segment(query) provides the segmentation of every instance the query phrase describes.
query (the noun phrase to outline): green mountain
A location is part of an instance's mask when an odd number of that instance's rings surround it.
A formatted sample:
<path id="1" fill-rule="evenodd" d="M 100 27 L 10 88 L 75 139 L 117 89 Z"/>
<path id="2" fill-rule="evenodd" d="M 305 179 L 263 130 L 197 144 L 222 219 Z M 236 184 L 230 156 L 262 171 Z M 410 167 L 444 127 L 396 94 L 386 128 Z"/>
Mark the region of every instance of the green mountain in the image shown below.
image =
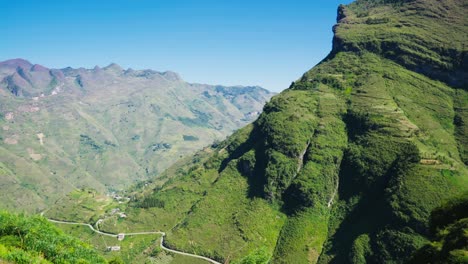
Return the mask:
<path id="1" fill-rule="evenodd" d="M 128 219 L 106 227 L 111 230 L 147 225 L 167 232 L 166 246 L 232 263 L 320 263 L 402 263 L 408 261 L 416 250 L 429 242 L 430 236 L 429 220 L 431 211 L 447 200 L 468 190 L 468 99 L 467 20 L 468 6 L 464 0 L 415 0 L 409 1 L 359 0 L 349 5 L 339 7 L 332 52 L 318 65 L 307 72 L 288 89 L 271 99 L 256 122 L 239 130 L 218 146 L 200 152 L 190 161 L 177 165 L 164 174 L 169 179 L 166 183 L 136 196 L 132 208 L 127 208 Z"/>
<path id="2" fill-rule="evenodd" d="M 186 83 L 176 73 L 147 70 L 125 70 L 115 64 L 102 68 L 87 69 L 79 68 L 51 69 L 19 59 L 0 62 L 0 185 L 2 189 L 0 196 L 0 208 L 31 211 L 43 209 L 76 188 L 91 187 L 101 192 L 120 189 L 154 177 L 181 157 L 190 154 L 214 141 L 223 139 L 234 130 L 254 120 L 273 93 L 259 87 L 229 87 Z"/>

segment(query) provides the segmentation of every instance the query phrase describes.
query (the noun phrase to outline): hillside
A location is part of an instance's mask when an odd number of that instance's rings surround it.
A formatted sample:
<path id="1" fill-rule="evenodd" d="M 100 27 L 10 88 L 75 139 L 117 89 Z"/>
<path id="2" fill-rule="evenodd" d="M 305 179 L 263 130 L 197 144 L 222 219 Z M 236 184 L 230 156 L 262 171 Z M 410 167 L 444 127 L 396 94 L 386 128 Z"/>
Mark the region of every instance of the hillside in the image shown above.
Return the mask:
<path id="1" fill-rule="evenodd" d="M 393 1 L 385 0 L 359 0 L 349 5 L 339 7 L 332 53 L 318 65 L 307 72 L 288 89 L 271 99 L 256 122 L 239 130 L 219 145 L 201 152 L 190 161 L 177 165 L 167 172 L 172 179 L 148 192 L 137 194 L 127 220 L 107 226 L 109 230 L 125 229 L 129 223 L 149 226 L 167 232 L 166 246 L 233 263 L 263 263 L 268 260 L 274 263 L 400 263 L 408 261 L 416 250 L 430 241 L 429 219 L 431 211 L 447 200 L 468 190 L 467 152 L 468 132 L 467 44 L 468 40 L 467 18 L 468 8 L 464 0 L 437 1 L 433 0 Z"/>
<path id="2" fill-rule="evenodd" d="M 120 190 L 136 183 L 153 178 L 181 157 L 190 154 L 214 141 L 223 139 L 234 130 L 254 120 L 272 94 L 261 87 L 229 87 L 186 83 L 174 72 L 158 72 L 151 70 L 125 70 L 115 64 L 102 68 L 87 69 L 79 68 L 52 69 L 20 59 L 0 62 L 0 185 L 2 189 L 0 207 L 17 210 L 40 211 L 73 189 L 85 187 L 92 187 L 101 192 Z"/>
<path id="3" fill-rule="evenodd" d="M 87 263 L 91 264 L 104 263 L 114 263 L 113 261 L 108 262 L 93 249 L 89 245 L 82 242 L 75 238 L 66 235 L 42 217 L 26 217 L 23 215 L 15 215 L 4 212 L 0 212 L 0 263 L 39 263 L 43 264 L 54 263 Z"/>
<path id="4" fill-rule="evenodd" d="M 431 239 L 432 241 L 424 246 L 415 253 L 409 263 L 468 263 L 468 192 L 461 196 L 454 198 L 440 207 L 436 208 L 431 214 L 430 223 Z"/>

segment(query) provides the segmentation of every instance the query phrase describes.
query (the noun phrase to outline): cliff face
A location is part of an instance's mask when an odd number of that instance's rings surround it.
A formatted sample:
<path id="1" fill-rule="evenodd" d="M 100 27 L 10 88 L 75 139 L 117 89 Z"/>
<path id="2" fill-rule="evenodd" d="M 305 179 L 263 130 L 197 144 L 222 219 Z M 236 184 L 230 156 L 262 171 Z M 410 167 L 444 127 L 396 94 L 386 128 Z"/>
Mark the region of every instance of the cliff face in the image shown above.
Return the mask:
<path id="1" fill-rule="evenodd" d="M 332 53 L 317 66 L 307 72 L 288 89 L 271 99 L 256 122 L 238 131 L 226 141 L 196 158 L 194 162 L 176 166 L 178 173 L 166 175 L 174 178 L 153 193 L 139 197 L 135 205 L 161 217 L 167 217 L 175 226 L 168 234 L 167 241 L 171 246 L 188 251 L 200 252 L 220 260 L 249 261 L 253 259 L 271 259 L 271 263 L 399 263 L 407 261 L 415 250 L 427 242 L 430 211 L 447 199 L 468 189 L 467 153 L 468 119 L 466 110 L 468 106 L 466 50 L 465 46 L 467 35 L 466 21 L 467 5 L 461 1 L 359 1 L 339 8 Z"/>

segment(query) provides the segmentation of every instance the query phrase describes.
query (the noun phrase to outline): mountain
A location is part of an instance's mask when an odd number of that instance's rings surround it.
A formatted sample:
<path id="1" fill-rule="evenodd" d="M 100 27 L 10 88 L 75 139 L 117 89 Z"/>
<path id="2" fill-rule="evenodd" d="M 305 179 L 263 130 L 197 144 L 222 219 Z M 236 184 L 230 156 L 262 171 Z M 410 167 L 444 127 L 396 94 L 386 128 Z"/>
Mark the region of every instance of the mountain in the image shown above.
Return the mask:
<path id="1" fill-rule="evenodd" d="M 429 219 L 431 211 L 447 200 L 468 190 L 467 152 L 468 134 L 468 67 L 467 52 L 468 34 L 466 17 L 468 6 L 464 0 L 437 1 L 433 0 L 359 0 L 349 5 L 339 7 L 332 52 L 325 59 L 265 105 L 263 112 L 255 122 L 239 130 L 217 146 L 200 151 L 192 160 L 178 164 L 163 174 L 169 181 L 136 194 L 132 207 L 127 209 L 128 218 L 120 223 L 109 224 L 106 228 L 115 231 L 147 225 L 167 233 L 166 243 L 168 247 L 204 255 L 222 262 L 241 263 L 338 263 L 405 263 L 416 250 L 430 241 Z"/>
<path id="2" fill-rule="evenodd" d="M 264 104 L 273 94 L 261 87 L 231 87 L 186 83 L 177 73 L 148 70 L 125 70 L 116 64 L 90 69 L 78 68 L 52 69 L 20 59 L 0 62 L 0 162 L 1 208 L 30 211 L 41 210 L 72 190 L 84 187 L 92 187 L 101 192 L 119 190 L 152 178 L 180 158 L 225 137 L 236 129 L 254 120 L 259 114 Z"/>

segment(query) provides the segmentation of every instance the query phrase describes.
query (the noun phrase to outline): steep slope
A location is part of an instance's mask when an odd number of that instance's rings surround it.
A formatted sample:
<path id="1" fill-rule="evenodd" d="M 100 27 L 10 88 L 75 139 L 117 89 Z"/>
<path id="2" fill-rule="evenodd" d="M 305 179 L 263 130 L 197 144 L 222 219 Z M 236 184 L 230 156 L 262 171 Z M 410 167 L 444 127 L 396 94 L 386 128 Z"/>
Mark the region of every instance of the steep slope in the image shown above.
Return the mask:
<path id="1" fill-rule="evenodd" d="M 431 213 L 430 226 L 432 242 L 419 249 L 413 256 L 410 263 L 468 263 L 468 193 L 466 193 L 461 196 L 451 200 L 442 206 L 437 208 Z"/>
<path id="2" fill-rule="evenodd" d="M 2 187 L 0 207 L 32 211 L 40 210 L 73 189 L 90 186 L 100 191 L 117 190 L 154 177 L 182 156 L 189 154 L 217 140 L 223 139 L 234 130 L 254 120 L 272 94 L 261 87 L 228 87 L 186 83 L 174 72 L 158 72 L 150 70 L 124 70 L 114 63 L 104 68 L 84 69 L 50 69 L 19 59 L 0 63 L 0 129 L 0 183 Z"/>
<path id="3" fill-rule="evenodd" d="M 428 242 L 430 212 L 443 201 L 468 190 L 468 171 L 466 166 L 467 118 L 468 103 L 466 46 L 468 33 L 466 15 L 468 6 L 462 0 L 440 1 L 423 0 L 405 1 L 368 1 L 357 2 L 339 8 L 332 53 L 324 61 L 306 73 L 288 89 L 271 99 L 256 122 L 240 130 L 214 149 L 206 149 L 190 162 L 171 169 L 172 179 L 152 192 L 136 197 L 134 213 L 136 219 L 143 214 L 140 208 L 155 216 L 155 220 L 146 219 L 157 228 L 168 230 L 167 245 L 189 252 L 201 253 L 219 260 L 250 263 L 251 258 L 270 259 L 272 263 L 399 263 L 407 261 L 415 250 Z"/>

